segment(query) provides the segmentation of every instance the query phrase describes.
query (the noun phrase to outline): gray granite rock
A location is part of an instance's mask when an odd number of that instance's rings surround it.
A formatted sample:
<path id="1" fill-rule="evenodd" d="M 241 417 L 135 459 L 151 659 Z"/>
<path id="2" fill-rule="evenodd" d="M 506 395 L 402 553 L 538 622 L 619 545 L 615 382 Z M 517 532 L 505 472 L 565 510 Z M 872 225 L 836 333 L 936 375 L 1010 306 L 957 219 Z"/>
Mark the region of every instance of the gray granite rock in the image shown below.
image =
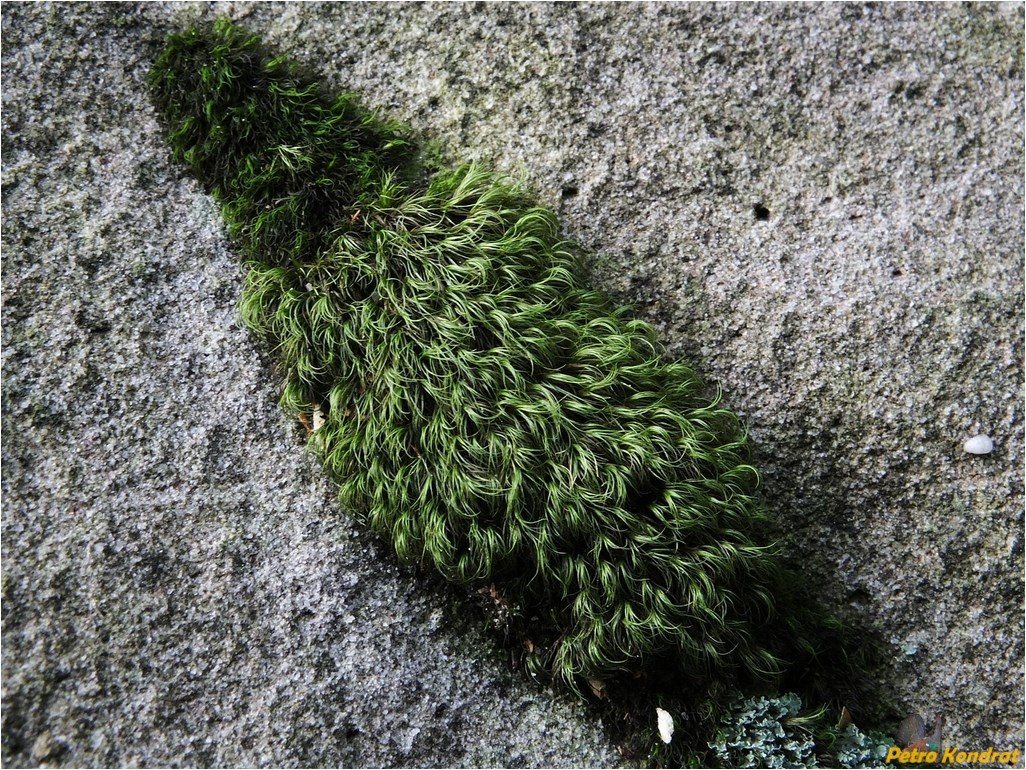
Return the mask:
<path id="1" fill-rule="evenodd" d="M 946 714 L 950 741 L 967 748 L 1021 744 L 1023 737 L 1023 5 L 860 6 L 227 4 L 3 5 L 3 104 L 3 761 L 5 765 L 241 765 L 561 766 L 614 764 L 618 757 L 587 710 L 512 675 L 465 598 L 396 567 L 382 548 L 338 509 L 297 428 L 278 415 L 272 358 L 240 329 L 234 312 L 242 274 L 212 202 L 169 157 L 143 78 L 166 33 L 222 13 L 248 25 L 387 115 L 407 121 L 453 160 L 479 159 L 522 176 L 562 217 L 566 232 L 592 254 L 592 279 L 658 326 L 672 353 L 694 360 L 748 422 L 768 501 L 810 579 L 865 635 L 886 642 L 893 658 L 876 683 L 899 708 Z M 980 432 L 994 438 L 992 454 L 968 455 L 962 442 Z"/>

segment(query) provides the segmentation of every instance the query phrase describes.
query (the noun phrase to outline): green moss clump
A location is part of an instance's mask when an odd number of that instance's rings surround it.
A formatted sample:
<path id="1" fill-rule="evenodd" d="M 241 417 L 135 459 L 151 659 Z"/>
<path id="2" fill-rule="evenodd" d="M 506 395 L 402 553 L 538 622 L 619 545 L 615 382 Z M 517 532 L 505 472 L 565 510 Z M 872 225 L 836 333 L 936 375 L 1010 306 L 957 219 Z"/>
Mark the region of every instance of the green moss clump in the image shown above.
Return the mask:
<path id="1" fill-rule="evenodd" d="M 361 512 L 404 560 L 431 566 L 452 581 L 476 587 L 497 583 L 505 596 L 535 611 L 534 641 L 545 640 L 544 662 L 568 684 L 659 666 L 691 680 L 772 678 L 796 650 L 812 650 L 789 599 L 795 576 L 783 568 L 756 494 L 758 474 L 746 461 L 745 439 L 734 415 L 719 407 L 690 367 L 664 358 L 652 328 L 580 285 L 574 250 L 559 238 L 557 220 L 516 184 L 471 165 L 421 180 L 412 145 L 402 130 L 363 111 L 352 96 L 331 97 L 294 66 L 265 52 L 257 39 L 224 22 L 172 37 L 151 73 L 152 93 L 167 123 L 173 148 L 221 203 L 230 231 L 249 261 L 241 315 L 278 350 L 285 379 L 282 404 L 292 414 L 317 425 L 310 438 L 348 506 Z"/>
<path id="2" fill-rule="evenodd" d="M 195 29 L 172 37 L 150 72 L 149 84 L 153 98 L 165 121 L 175 156 L 188 164 L 199 181 L 220 201 L 232 236 L 248 255 L 270 264 L 302 266 L 331 245 L 337 224 L 344 218 L 346 207 L 355 204 L 363 191 L 377 187 L 382 169 L 399 170 L 409 165 L 406 139 L 397 125 L 375 119 L 349 93 L 329 100 L 316 82 L 284 57 L 268 57 L 257 37 L 222 19 L 211 30 Z"/>

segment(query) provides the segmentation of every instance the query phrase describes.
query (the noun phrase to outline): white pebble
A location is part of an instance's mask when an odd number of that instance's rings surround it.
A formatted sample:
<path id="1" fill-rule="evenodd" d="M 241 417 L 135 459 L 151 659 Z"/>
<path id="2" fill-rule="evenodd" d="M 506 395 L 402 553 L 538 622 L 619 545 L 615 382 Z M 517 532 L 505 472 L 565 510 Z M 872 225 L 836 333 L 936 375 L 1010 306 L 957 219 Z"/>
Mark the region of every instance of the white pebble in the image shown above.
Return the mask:
<path id="1" fill-rule="evenodd" d="M 662 741 L 667 744 L 671 742 L 674 731 L 674 724 L 672 716 L 666 711 L 660 708 L 656 708 L 658 730 Z"/>
<path id="2" fill-rule="evenodd" d="M 969 453 L 977 455 L 983 455 L 988 454 L 993 451 L 994 445 L 992 439 L 988 436 L 984 434 L 980 434 L 969 439 L 964 443 L 964 450 Z"/>

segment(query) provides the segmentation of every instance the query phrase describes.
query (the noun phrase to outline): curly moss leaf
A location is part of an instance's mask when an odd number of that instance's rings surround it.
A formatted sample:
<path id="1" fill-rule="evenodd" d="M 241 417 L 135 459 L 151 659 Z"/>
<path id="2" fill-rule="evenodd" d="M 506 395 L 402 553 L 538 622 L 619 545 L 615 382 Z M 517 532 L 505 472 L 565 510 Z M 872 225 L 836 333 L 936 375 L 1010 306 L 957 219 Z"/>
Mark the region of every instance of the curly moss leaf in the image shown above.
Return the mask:
<path id="1" fill-rule="evenodd" d="M 776 606 L 795 578 L 783 569 L 755 494 L 759 474 L 747 464 L 744 438 L 735 416 L 718 405 L 689 366 L 665 359 L 652 328 L 580 285 L 574 250 L 559 239 L 557 219 L 516 184 L 475 166 L 458 167 L 421 184 L 403 131 L 364 112 L 352 96 L 330 97 L 286 59 L 268 56 L 256 38 L 225 22 L 173 36 L 151 72 L 151 86 L 174 150 L 221 203 L 227 223 L 250 263 L 241 310 L 245 323 L 277 348 L 285 378 L 281 404 L 296 417 L 327 416 L 311 438 L 345 505 L 362 512 L 402 559 L 432 566 L 450 580 L 476 587 L 498 582 L 509 599 L 535 609 L 549 633 L 548 666 L 567 683 L 666 664 L 694 680 L 733 674 L 747 679 L 773 677 L 781 670 Z M 813 647 L 801 638 L 789 648 Z"/>

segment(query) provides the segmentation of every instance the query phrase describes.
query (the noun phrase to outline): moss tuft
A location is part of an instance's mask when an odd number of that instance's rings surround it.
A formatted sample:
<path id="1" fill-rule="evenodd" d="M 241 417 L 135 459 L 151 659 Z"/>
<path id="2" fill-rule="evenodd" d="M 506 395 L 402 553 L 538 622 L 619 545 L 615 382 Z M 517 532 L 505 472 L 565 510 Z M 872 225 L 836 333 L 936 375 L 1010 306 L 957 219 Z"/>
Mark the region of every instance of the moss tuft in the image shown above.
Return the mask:
<path id="1" fill-rule="evenodd" d="M 331 244 L 349 206 L 355 206 L 364 190 L 377 188 L 382 172 L 402 170 L 407 163 L 408 141 L 396 124 L 381 121 L 360 107 L 352 94 L 331 98 L 314 79 L 283 57 L 269 57 L 257 37 L 222 19 L 211 29 L 195 29 L 173 36 L 150 72 L 149 83 L 153 98 L 167 125 L 169 138 L 177 158 L 186 162 L 201 183 L 221 202 L 232 236 L 248 256 L 272 264 L 306 265 Z"/>
<path id="2" fill-rule="evenodd" d="M 174 151 L 216 197 L 250 267 L 241 308 L 244 321 L 278 350 L 284 375 L 283 407 L 312 426 L 311 442 L 338 483 L 343 504 L 362 513 L 403 560 L 432 567 L 450 580 L 476 588 L 498 584 L 505 599 L 529 609 L 532 663 L 573 687 L 647 669 L 674 672 L 687 682 L 773 680 L 789 662 L 818 651 L 795 596 L 796 576 L 784 568 L 757 495 L 758 473 L 748 463 L 743 430 L 686 364 L 665 359 L 653 329 L 581 285 L 573 248 L 559 238 L 557 221 L 517 184 L 472 165 L 437 173 L 424 182 L 406 133 L 362 109 L 351 94 L 332 98 L 287 60 L 266 53 L 257 38 L 222 20 L 213 28 L 173 36 L 150 74 L 154 98 L 164 117 Z"/>

